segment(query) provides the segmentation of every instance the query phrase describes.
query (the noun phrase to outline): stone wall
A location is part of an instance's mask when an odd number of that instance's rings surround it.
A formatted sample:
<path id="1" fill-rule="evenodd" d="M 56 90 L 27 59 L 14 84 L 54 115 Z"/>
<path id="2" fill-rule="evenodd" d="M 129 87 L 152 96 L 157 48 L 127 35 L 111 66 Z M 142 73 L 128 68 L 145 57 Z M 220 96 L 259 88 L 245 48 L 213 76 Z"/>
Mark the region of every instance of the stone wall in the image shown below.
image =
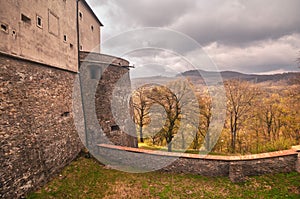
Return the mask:
<path id="1" fill-rule="evenodd" d="M 92 52 L 80 52 L 80 60 L 83 61 L 88 61 L 96 63 L 100 63 L 113 64 L 117 66 L 129 66 L 130 62 L 126 60 L 121 58 L 109 55 L 96 53 Z M 128 72 L 128 70 L 125 71 Z"/>
<path id="2" fill-rule="evenodd" d="M 131 85 L 128 66 L 129 66 L 129 62 L 123 59 L 111 56 L 101 54 L 80 52 L 81 62 L 80 74 L 82 85 L 82 90 L 84 102 L 84 109 L 86 121 L 87 135 L 85 136 L 87 140 L 85 142 L 90 152 L 95 155 L 98 148 L 96 144 L 104 143 L 109 144 L 109 143 L 122 146 L 137 147 L 137 142 L 135 126 L 131 119 L 130 108 L 128 100 L 131 94 Z"/>
<path id="3" fill-rule="evenodd" d="M 72 102 L 73 84 L 77 74 L 49 67 L 39 64 L 15 58 L 0 54 L 0 147 L 0 198 L 17 198 L 33 190 L 49 181 L 50 178 L 76 157 L 82 148 L 73 120 Z"/>
<path id="4" fill-rule="evenodd" d="M 131 171 L 147 171 L 160 170 L 166 172 L 197 174 L 207 176 L 228 176 L 232 182 L 240 182 L 245 180 L 247 176 L 252 176 L 273 173 L 283 173 L 295 171 L 298 159 L 298 153 L 294 150 L 289 150 L 267 153 L 254 155 L 236 156 L 226 156 L 204 155 L 180 153 L 171 153 L 160 151 L 155 151 L 110 145 L 100 144 L 99 147 L 99 156 L 103 162 L 114 168 L 124 170 L 124 168 L 130 168 Z"/>

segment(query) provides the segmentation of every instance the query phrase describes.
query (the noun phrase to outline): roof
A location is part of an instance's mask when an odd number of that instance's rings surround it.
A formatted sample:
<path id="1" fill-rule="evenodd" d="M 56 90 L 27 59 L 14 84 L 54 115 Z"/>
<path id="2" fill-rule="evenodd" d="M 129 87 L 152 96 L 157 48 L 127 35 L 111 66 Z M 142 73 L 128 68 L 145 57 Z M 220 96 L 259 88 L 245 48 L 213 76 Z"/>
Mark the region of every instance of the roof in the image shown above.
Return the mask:
<path id="1" fill-rule="evenodd" d="M 85 5 L 94 17 L 100 25 L 100 26 L 104 26 L 103 25 L 96 15 L 92 9 L 86 1 L 87 0 L 78 0 L 80 1 Z"/>

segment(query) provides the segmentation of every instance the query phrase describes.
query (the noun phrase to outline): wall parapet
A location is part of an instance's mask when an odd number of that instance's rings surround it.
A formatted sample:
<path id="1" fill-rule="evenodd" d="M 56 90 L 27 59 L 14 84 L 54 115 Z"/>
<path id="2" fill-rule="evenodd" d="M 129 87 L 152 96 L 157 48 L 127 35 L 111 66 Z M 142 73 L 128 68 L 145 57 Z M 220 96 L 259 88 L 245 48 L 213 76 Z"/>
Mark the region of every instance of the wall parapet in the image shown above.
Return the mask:
<path id="1" fill-rule="evenodd" d="M 295 171 L 297 171 L 298 159 L 298 152 L 294 149 L 273 152 L 258 154 L 239 156 L 231 156 L 209 155 L 193 154 L 158 151 L 134 148 L 104 144 L 99 144 L 99 153 L 103 156 L 107 155 L 111 157 L 119 155 L 118 159 L 119 164 L 130 165 L 138 158 L 145 157 L 151 157 L 153 161 L 164 158 L 176 158 L 174 162 L 164 168 L 161 169 L 161 171 L 181 173 L 197 174 L 207 176 L 228 176 L 232 182 L 237 182 L 245 181 L 247 176 L 251 176 L 275 173 L 285 173 Z M 125 156 L 122 151 L 127 152 Z"/>
<path id="2" fill-rule="evenodd" d="M 129 61 L 125 60 L 125 59 L 109 55 L 97 53 L 91 52 L 85 52 L 81 51 L 80 54 L 80 61 L 91 62 L 100 63 L 104 63 L 109 65 L 113 64 L 114 65 L 125 67 L 129 67 Z"/>

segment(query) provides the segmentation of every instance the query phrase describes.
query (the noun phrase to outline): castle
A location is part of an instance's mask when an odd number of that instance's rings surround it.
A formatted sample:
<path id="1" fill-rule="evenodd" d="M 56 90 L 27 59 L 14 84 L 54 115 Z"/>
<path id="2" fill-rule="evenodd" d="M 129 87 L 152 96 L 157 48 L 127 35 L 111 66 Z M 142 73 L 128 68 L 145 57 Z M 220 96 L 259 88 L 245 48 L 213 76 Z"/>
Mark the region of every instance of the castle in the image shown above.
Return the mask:
<path id="1" fill-rule="evenodd" d="M 76 127 L 74 120 L 75 111 L 86 113 L 78 98 L 79 105 L 74 110 L 74 83 L 80 76 L 80 67 L 88 69 L 83 75 L 89 76 L 82 86 L 84 88 L 92 83 L 97 89 L 96 95 L 90 102 L 95 103 L 97 119 L 103 130 L 102 134 L 109 138 L 112 143 L 125 146 L 137 147 L 137 141 L 134 135 L 126 135 L 113 118 L 110 103 L 115 83 L 121 78 L 126 88 L 130 87 L 129 70 L 129 62 L 121 58 L 101 54 L 100 43 L 100 31 L 103 25 L 85 0 L 12 0 L 8 1 L 1 1 L 0 12 L 0 41 L 0 135 L 0 160 L 1 164 L 0 173 L 0 198 L 13 198 L 20 197 L 46 183 L 58 172 L 75 158 L 83 147 L 79 137 L 78 130 L 94 139 L 97 133 L 89 124 L 89 114 L 81 118 L 82 128 Z M 101 71 L 101 79 L 95 80 Z"/>

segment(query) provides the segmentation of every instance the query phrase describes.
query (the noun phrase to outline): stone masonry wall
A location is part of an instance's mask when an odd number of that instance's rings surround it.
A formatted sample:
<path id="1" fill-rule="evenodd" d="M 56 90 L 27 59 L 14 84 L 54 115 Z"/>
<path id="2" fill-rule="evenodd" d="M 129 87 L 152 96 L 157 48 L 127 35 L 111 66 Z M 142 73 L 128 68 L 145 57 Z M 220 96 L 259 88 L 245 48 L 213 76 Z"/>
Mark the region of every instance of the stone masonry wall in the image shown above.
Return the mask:
<path id="1" fill-rule="evenodd" d="M 130 87 L 129 69 L 110 65 L 103 73 L 101 79 L 98 84 L 97 88 L 97 92 L 95 96 L 96 111 L 98 120 L 102 127 L 107 138 L 113 143 L 117 145 L 122 146 L 137 147 L 137 140 L 135 126 L 133 123 L 130 123 L 131 116 L 126 103 L 126 100 L 128 92 L 131 92 Z M 116 129 L 112 129 L 115 125 Z M 114 111 L 116 112 L 114 115 Z"/>
<path id="2" fill-rule="evenodd" d="M 156 151 L 109 145 L 101 144 L 99 147 L 99 156 L 102 162 L 114 168 L 123 170 L 123 168 L 132 168 L 129 170 L 142 171 L 147 171 L 160 170 L 166 172 L 185 173 L 209 176 L 228 176 L 232 182 L 244 182 L 247 176 L 252 176 L 273 173 L 283 173 L 295 171 L 298 159 L 298 153 L 294 150 L 288 150 L 254 155 L 238 156 L 226 156 L 204 155 L 180 153 L 171 153 L 160 151 Z M 158 164 L 161 167 L 157 167 Z"/>
<path id="3" fill-rule="evenodd" d="M 0 54 L 0 151 L 0 198 L 17 198 L 33 190 L 49 181 L 50 178 L 76 157 L 82 148 L 81 143 L 73 122 L 72 101 L 73 83 L 77 74 L 52 68 L 39 64 L 15 58 Z"/>
<path id="4" fill-rule="evenodd" d="M 80 55 L 81 61 L 80 74 L 82 86 L 82 89 L 87 132 L 85 136 L 87 140 L 85 143 L 91 154 L 96 155 L 98 147 L 97 146 L 98 144 L 109 143 L 122 146 L 137 147 L 137 142 L 135 126 L 131 119 L 132 115 L 130 113 L 131 108 L 127 105 L 127 100 L 131 94 L 131 85 L 128 66 L 129 66 L 129 62 L 123 59 L 107 55 L 93 53 L 81 52 Z"/>

